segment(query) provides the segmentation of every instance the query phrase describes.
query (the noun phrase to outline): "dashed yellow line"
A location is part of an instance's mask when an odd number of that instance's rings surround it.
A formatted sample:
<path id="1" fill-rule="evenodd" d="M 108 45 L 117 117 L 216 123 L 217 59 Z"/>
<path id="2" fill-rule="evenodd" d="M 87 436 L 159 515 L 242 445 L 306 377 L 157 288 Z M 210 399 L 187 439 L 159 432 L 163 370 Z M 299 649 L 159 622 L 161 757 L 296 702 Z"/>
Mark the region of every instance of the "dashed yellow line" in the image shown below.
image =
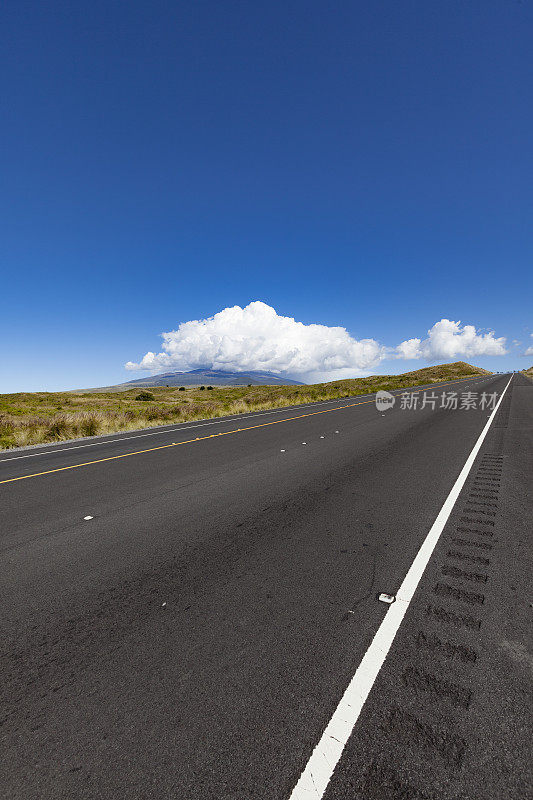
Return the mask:
<path id="1" fill-rule="evenodd" d="M 349 408 L 363 404 L 374 403 L 376 399 L 372 399 L 323 410 L 311 412 L 280 420 L 276 420 L 256 425 L 208 435 L 180 442 L 168 444 L 85 462 L 35 473 L 2 480 L 0 484 L 4 484 L 75 469 L 138 455 L 193 443 L 204 440 L 251 430 L 291 421 L 311 416 Z M 450 385 L 461 381 L 457 380 L 451 382 L 435 384 L 431 388 Z M 425 387 L 410 393 L 419 393 L 429 388 Z M 405 390 L 396 390 L 396 394 Z"/>

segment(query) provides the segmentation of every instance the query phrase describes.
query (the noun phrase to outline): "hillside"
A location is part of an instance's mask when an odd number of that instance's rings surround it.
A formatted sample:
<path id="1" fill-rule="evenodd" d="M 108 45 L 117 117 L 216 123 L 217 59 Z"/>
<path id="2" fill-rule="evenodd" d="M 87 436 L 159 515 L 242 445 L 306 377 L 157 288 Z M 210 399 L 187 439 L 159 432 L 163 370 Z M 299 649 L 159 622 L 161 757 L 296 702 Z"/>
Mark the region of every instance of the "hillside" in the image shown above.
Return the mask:
<path id="1" fill-rule="evenodd" d="M 121 390 L 74 392 L 0 394 L 0 448 L 9 448 L 115 432 L 250 412 L 325 400 L 336 399 L 374 392 L 380 389 L 392 390 L 491 373 L 463 362 L 457 362 L 422 369 L 398 375 L 379 375 L 312 385 L 275 386 L 267 385 L 223 387 L 217 386 L 211 390 L 197 388 L 153 387 L 148 390 L 140 384 Z"/>
<path id="2" fill-rule="evenodd" d="M 523 374 L 532 379 L 533 379 L 533 366 L 531 366 L 531 367 L 525 370 L 523 370 Z"/>
<path id="3" fill-rule="evenodd" d="M 413 386 L 450 380 L 457 378 L 465 378 L 480 375 L 490 375 L 490 372 L 462 361 L 433 366 L 397 375 L 376 375 L 363 378 L 335 381 L 323 385 L 349 389 L 353 386 L 359 389 L 364 386 L 369 387 L 369 391 L 377 391 L 373 387 L 379 384 L 379 388 L 392 389 L 407 386 Z"/>

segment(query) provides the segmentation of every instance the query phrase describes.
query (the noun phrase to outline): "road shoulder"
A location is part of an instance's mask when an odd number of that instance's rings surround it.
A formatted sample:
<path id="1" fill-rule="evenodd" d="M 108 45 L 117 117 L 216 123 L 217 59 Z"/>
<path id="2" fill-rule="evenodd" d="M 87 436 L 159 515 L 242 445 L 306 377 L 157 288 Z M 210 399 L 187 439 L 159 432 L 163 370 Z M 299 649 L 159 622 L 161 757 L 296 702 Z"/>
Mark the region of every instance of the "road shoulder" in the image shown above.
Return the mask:
<path id="1" fill-rule="evenodd" d="M 533 385 L 517 377 L 497 416 L 450 517 L 421 584 L 324 797 L 328 800 L 343 798 L 373 800 L 503 800 L 533 797 L 533 776 L 530 759 L 533 655 L 530 640 L 531 607 L 530 576 L 532 572 L 531 543 L 527 534 L 533 510 L 530 495 L 533 443 Z"/>

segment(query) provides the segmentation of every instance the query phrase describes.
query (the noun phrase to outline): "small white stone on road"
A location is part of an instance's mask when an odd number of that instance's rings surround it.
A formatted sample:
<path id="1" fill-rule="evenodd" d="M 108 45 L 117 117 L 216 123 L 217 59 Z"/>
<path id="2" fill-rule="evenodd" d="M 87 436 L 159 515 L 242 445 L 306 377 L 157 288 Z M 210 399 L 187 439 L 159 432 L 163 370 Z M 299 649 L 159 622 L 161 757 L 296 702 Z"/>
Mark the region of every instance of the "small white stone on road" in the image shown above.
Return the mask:
<path id="1" fill-rule="evenodd" d="M 307 443 L 306 442 L 302 442 L 302 445 L 306 445 Z"/>
<path id="2" fill-rule="evenodd" d="M 380 593 L 378 597 L 379 601 L 383 602 L 387 604 L 391 604 L 396 600 L 395 596 L 387 593 Z"/>
<path id="3" fill-rule="evenodd" d="M 279 451 L 283 453 L 285 452 L 287 452 L 283 449 Z"/>
<path id="4" fill-rule="evenodd" d="M 85 515 L 84 520 L 86 520 L 87 521 L 93 519 L 93 516 L 88 516 L 90 515 L 86 516 Z"/>
<path id="5" fill-rule="evenodd" d="M 339 431 L 337 430 L 336 429 L 335 434 L 339 434 Z"/>
<path id="6" fill-rule="evenodd" d="M 162 607 L 164 607 L 168 604 L 165 602 L 164 602 L 162 603 Z"/>
<path id="7" fill-rule="evenodd" d="M 322 439 L 324 439 L 326 437 L 322 435 L 322 436 L 319 437 Z"/>

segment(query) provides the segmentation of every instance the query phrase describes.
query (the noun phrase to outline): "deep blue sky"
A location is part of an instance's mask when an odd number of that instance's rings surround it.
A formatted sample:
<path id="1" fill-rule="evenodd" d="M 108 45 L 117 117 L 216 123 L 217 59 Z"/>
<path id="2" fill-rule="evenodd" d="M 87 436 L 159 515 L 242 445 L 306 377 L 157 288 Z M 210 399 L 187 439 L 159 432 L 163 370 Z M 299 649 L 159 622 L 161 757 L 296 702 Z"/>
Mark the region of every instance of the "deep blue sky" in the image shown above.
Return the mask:
<path id="1" fill-rule="evenodd" d="M 425 333 L 442 316 L 508 337 L 509 357 L 469 359 L 494 369 L 523 368 L 533 362 L 519 354 L 533 342 L 532 103 L 533 4 L 527 0 L 486 0 L 326 2 L 158 2 L 31 2 L 8 0 L 1 15 L 1 235 L 0 392 L 99 385 L 136 377 L 122 365 L 160 347 L 159 334 L 187 320 L 207 317 L 228 306 L 261 300 L 297 320 L 344 326 L 357 338 L 372 337 L 389 346 Z M 376 371 L 404 371 L 424 364 L 384 361 Z"/>

